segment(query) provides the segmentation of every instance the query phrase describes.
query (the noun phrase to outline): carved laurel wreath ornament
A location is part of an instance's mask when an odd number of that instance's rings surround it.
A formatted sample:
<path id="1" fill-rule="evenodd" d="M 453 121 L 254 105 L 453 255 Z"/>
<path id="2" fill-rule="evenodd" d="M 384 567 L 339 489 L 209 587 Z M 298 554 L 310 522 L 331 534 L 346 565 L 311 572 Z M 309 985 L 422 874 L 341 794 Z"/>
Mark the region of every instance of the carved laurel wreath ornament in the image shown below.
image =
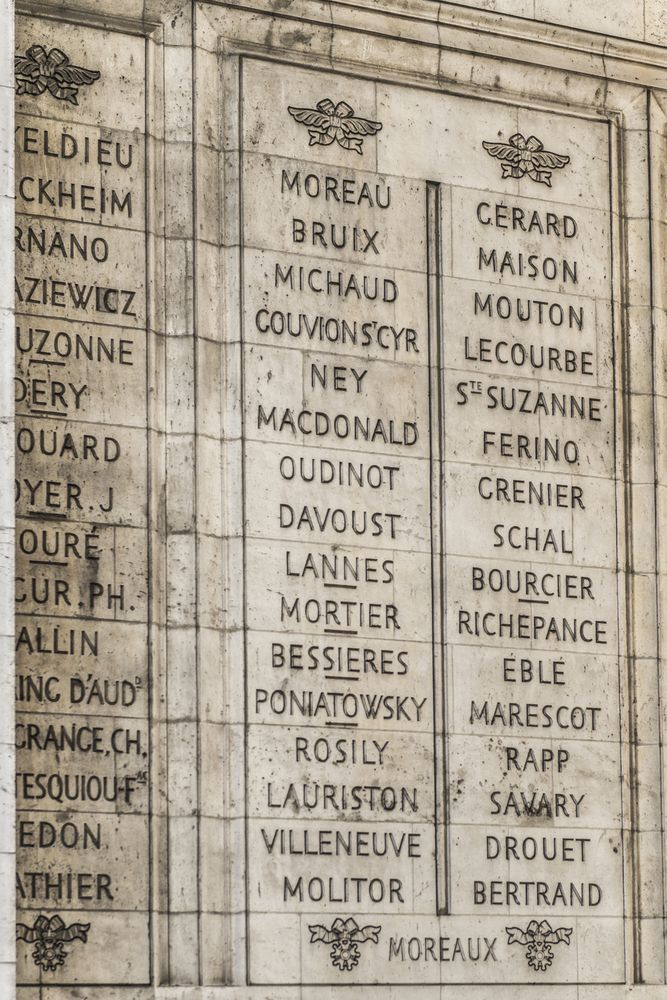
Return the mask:
<path id="1" fill-rule="evenodd" d="M 40 95 L 47 90 L 55 98 L 74 105 L 78 104 L 77 94 L 80 86 L 93 84 L 100 76 L 100 72 L 73 65 L 66 54 L 58 48 L 52 48 L 48 53 L 42 45 L 32 45 L 24 55 L 16 54 L 15 61 L 16 95 Z"/>
<path id="2" fill-rule="evenodd" d="M 551 176 L 554 169 L 560 169 L 570 162 L 570 157 L 545 150 L 541 141 L 532 135 L 527 139 L 519 132 L 510 137 L 508 143 L 492 142 L 483 142 L 482 145 L 489 155 L 501 161 L 503 178 L 520 178 L 526 175 L 536 182 L 551 186 Z"/>
<path id="3" fill-rule="evenodd" d="M 343 148 L 362 154 L 363 136 L 373 135 L 382 129 L 382 123 L 354 116 L 354 109 L 344 101 L 335 104 L 331 99 L 327 98 L 320 101 L 314 109 L 289 106 L 287 110 L 296 121 L 309 127 L 309 145 L 329 145 L 335 141 Z"/>

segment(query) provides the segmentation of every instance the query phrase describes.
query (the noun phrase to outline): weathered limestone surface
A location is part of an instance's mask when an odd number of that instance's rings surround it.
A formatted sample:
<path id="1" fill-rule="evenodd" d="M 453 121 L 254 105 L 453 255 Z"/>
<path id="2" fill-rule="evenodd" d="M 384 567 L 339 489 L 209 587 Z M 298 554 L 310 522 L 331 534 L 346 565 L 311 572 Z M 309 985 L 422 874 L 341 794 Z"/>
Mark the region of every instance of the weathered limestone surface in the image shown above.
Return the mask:
<path id="1" fill-rule="evenodd" d="M 149 798 L 148 523 L 146 414 L 145 45 L 139 37 L 125 37 L 119 47 L 102 30 L 70 25 L 57 46 L 78 69 L 58 80 L 45 65 L 44 76 L 55 88 L 36 101 L 28 77 L 30 64 L 51 51 L 53 27 L 47 20 L 18 22 L 16 45 L 26 63 L 17 63 L 16 186 L 16 450 L 17 575 L 16 579 L 17 913 L 19 941 L 36 940 L 35 949 L 18 944 L 18 981 L 29 985 L 50 973 L 69 983 L 149 982 L 150 802 Z M 113 83 L 113 101 L 99 88 L 85 99 L 81 89 L 104 77 Z M 47 954 L 49 934 L 58 941 L 52 962 Z M 51 923 L 46 931 L 37 924 L 45 912 Z"/>
<path id="2" fill-rule="evenodd" d="M 13 492 L 11 470 L 13 459 L 14 413 L 12 386 L 13 382 L 13 276 L 14 266 L 13 233 L 14 196 L 13 147 L 14 91 L 11 75 L 14 46 L 14 13 L 12 0 L 4 0 L 0 7 L 0 17 L 3 27 L 0 40 L 0 334 L 2 345 L 2 364 L 0 368 L 0 432 L 3 472 L 0 482 L 0 563 L 2 578 L 0 590 L 0 640 L 3 666 L 0 690 L 0 994 L 12 997 L 15 989 L 15 906 L 14 883 L 15 853 L 14 757 L 13 650 L 14 633 L 13 624 L 14 530 Z"/>
<path id="3" fill-rule="evenodd" d="M 582 4 L 574 0 L 485 0 L 474 2 L 459 0 L 462 6 L 512 15 L 550 24 L 560 25 L 627 39 L 634 39 L 656 45 L 664 45 L 667 41 L 667 9 L 663 0 L 649 0 L 645 3 L 638 3 L 633 0 L 616 0 L 603 4 Z"/>
<path id="4" fill-rule="evenodd" d="M 664 614 L 667 390 L 665 249 L 667 56 L 655 7 L 607 4 L 602 17 L 564 3 L 479 6 L 415 1 L 358 4 L 87 1 L 20 8 L 0 98 L 15 97 L 16 121 L 3 114 L 2 266 L 4 342 L 0 420 L 3 436 L 3 600 L 16 599 L 0 616 L 6 659 L 0 731 L 0 879 L 1 995 L 12 996 L 15 950 L 19 1000 L 287 1000 L 341 997 L 588 1000 L 662 997 L 667 989 L 664 814 L 666 697 L 659 622 Z"/>

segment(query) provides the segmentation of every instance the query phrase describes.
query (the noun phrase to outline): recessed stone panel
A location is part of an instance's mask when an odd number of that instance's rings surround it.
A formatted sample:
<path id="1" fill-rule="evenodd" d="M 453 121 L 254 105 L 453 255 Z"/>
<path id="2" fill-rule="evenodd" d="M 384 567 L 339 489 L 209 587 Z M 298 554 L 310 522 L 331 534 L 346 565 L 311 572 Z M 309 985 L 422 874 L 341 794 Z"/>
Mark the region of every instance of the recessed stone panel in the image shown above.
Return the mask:
<path id="1" fill-rule="evenodd" d="M 432 644 L 433 556 L 430 382 L 432 337 L 428 327 L 427 220 L 430 199 L 427 183 L 378 174 L 368 164 L 363 136 L 380 128 L 372 125 L 347 145 L 351 157 L 327 159 L 326 142 L 311 141 L 312 159 L 297 151 L 309 132 L 294 135 L 292 159 L 247 155 L 240 189 L 244 200 L 243 298 L 251 305 L 243 344 L 247 662 L 247 836 L 269 881 L 264 894 L 254 875 L 248 880 L 250 919 L 268 906 L 274 915 L 308 914 L 316 935 L 327 934 L 317 915 L 331 924 L 344 908 L 377 939 L 376 922 L 386 912 L 413 912 L 415 905 L 435 908 L 436 800 L 434 653 Z M 280 982 L 265 953 L 250 939 L 250 976 L 252 982 Z M 250 101 L 242 132 L 253 149 L 257 112 Z M 332 863 L 329 841 L 348 851 Z M 313 980 L 326 983 L 331 975 L 324 964 Z M 246 71 L 250 88 L 257 87 L 252 63 Z M 301 125 L 302 112 L 292 109 L 292 120 Z"/>
<path id="2" fill-rule="evenodd" d="M 85 984 L 141 984 L 150 978 L 150 729 L 148 641 L 148 554 L 145 189 L 144 42 L 132 35 L 120 37 L 98 29 L 30 18 L 20 22 L 17 33 L 16 216 L 16 629 L 17 958 L 19 983 L 74 987 Z"/>
<path id="3" fill-rule="evenodd" d="M 623 977 L 624 853 L 620 706 L 615 377 L 611 321 L 610 205 L 584 177 L 591 171 L 607 184 L 606 134 L 597 123 L 564 118 L 547 132 L 547 118 L 500 105 L 493 115 L 472 99 L 388 88 L 377 105 L 361 84 L 352 103 L 329 105 L 335 75 L 296 73 L 293 102 L 287 70 L 249 60 L 243 70 L 241 203 L 243 212 L 242 325 L 245 569 L 247 890 L 251 983 L 560 983 L 617 981 Z M 608 941 L 618 957 L 603 970 L 580 954 L 586 928 Z M 269 82 L 273 92 L 284 96 L 284 130 L 264 122 L 256 96 Z M 296 964 L 282 958 L 288 937 L 301 955 Z M 350 132 L 351 106 L 370 123 Z M 589 141 L 596 161 L 584 167 L 580 155 Z M 282 928 L 279 944 L 266 936 L 272 921 Z M 373 235 L 363 252 L 353 233 Z"/>

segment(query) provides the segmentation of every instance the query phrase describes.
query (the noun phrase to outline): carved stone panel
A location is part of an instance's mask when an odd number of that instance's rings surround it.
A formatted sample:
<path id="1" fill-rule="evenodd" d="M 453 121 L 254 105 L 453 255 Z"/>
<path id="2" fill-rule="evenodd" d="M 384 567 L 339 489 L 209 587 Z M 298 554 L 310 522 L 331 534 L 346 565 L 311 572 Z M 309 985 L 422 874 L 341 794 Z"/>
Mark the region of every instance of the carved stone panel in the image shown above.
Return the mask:
<path id="1" fill-rule="evenodd" d="M 244 59 L 239 160 L 243 446 L 248 956 L 251 983 L 611 983 L 624 981 L 623 825 L 619 648 L 623 610 L 617 591 L 617 443 L 607 122 L 538 112 Z M 262 94 L 276 96 L 268 115 Z"/>
<path id="2" fill-rule="evenodd" d="M 0 314 L 11 319 L 13 394 L 0 391 L 0 427 L 15 492 L 0 526 L 15 622 L 0 622 L 16 656 L 0 721 L 0 751 L 17 772 L 0 774 L 17 830 L 0 821 L 0 886 L 16 884 L 16 921 L 0 914 L 0 999 L 15 954 L 19 1000 L 603 1000 L 659 1000 L 665 987 L 664 676 L 661 668 L 662 444 L 665 415 L 665 70 L 660 50 L 626 40 L 531 24 L 537 8 L 516 19 L 457 3 L 410 0 L 409 4 L 147 0 L 44 0 L 19 14 L 10 91 L 15 100 L 15 203 L 0 219 L 12 228 L 16 278 Z"/>
<path id="3" fill-rule="evenodd" d="M 17 954 L 19 983 L 80 984 L 138 984 L 149 980 L 149 782 L 148 549 L 144 101 L 144 41 L 125 35 L 120 46 L 112 33 L 31 19 L 18 25 L 16 60 L 16 540 Z"/>

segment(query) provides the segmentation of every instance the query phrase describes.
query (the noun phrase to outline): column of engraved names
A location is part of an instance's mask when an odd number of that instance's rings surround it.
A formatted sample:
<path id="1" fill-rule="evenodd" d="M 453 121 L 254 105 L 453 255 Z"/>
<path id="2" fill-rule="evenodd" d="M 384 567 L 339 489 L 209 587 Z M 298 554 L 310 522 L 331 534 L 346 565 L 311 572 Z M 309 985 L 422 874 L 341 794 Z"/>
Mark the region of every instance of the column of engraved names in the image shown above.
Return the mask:
<path id="1" fill-rule="evenodd" d="M 615 505 L 608 222 L 605 211 L 471 191 L 460 193 L 457 222 L 469 233 L 456 253 L 448 303 L 459 321 L 446 342 L 447 387 L 446 496 L 449 631 L 454 698 L 450 737 L 454 858 L 463 845 L 474 866 L 452 863 L 455 905 L 469 912 L 539 916 L 574 929 L 579 918 L 622 915 L 619 754 Z M 473 760 L 482 778 L 474 786 L 457 780 Z M 546 972 L 555 955 L 546 953 L 536 959 Z M 564 976 L 573 966 L 559 951 Z"/>
<path id="2" fill-rule="evenodd" d="M 351 169 L 277 158 L 247 157 L 245 169 L 244 302 L 245 465 L 248 656 L 248 837 L 259 872 L 250 881 L 252 911 L 349 913 L 359 917 L 412 910 L 417 904 L 432 910 L 433 825 L 432 682 L 428 408 L 428 344 L 426 320 L 425 195 L 423 185 Z"/>
<path id="3" fill-rule="evenodd" d="M 22 97 L 17 116 L 16 320 L 17 708 L 17 900 L 19 931 L 20 978 L 27 983 L 47 975 L 55 982 L 142 982 L 148 975 L 148 801 L 147 611 L 144 160 L 143 139 L 135 132 L 106 127 L 82 96 L 80 106 Z M 107 942 L 123 939 L 124 960 L 121 969 Z M 143 86 L 140 57 L 135 70 L 139 92 Z"/>

